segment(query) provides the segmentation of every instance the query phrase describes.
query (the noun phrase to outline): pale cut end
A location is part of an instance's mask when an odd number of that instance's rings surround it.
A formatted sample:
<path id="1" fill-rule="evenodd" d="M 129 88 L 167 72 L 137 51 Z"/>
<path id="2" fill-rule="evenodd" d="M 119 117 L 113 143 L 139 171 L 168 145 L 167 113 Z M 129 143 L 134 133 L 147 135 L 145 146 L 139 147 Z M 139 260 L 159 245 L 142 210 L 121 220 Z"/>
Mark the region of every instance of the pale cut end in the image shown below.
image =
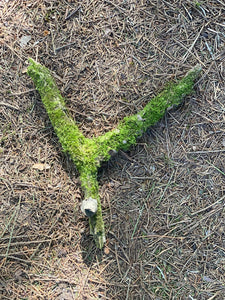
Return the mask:
<path id="1" fill-rule="evenodd" d="M 82 201 L 81 206 L 81 210 L 85 216 L 89 217 L 89 218 L 94 216 L 96 214 L 97 210 L 98 204 L 97 200 L 90 197 L 91 198 L 88 198 Z"/>

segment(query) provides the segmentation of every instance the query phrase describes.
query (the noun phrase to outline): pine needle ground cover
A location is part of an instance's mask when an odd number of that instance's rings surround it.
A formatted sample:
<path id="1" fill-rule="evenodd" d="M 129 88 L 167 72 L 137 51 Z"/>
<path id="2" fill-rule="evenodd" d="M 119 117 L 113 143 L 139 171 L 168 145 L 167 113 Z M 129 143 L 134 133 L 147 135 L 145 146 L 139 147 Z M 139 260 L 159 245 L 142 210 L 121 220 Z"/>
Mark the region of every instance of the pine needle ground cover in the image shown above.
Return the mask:
<path id="1" fill-rule="evenodd" d="M 211 299 L 222 299 L 224 295 L 224 132 L 224 6 L 222 1 L 204 1 L 197 3 L 193 1 L 140 1 L 136 2 L 106 1 L 2 1 L 0 12 L 1 31 L 0 35 L 1 51 L 0 150 L 0 195 L 1 199 L 0 238 L 1 271 L 0 290 L 2 299 Z M 79 205 L 84 196 L 78 172 L 69 156 L 64 154 L 39 95 L 26 73 L 28 57 L 32 57 L 50 70 L 63 97 L 73 120 L 86 138 L 98 137 L 112 130 L 127 116 L 135 115 L 170 82 L 176 82 L 197 64 L 201 64 L 202 72 L 193 92 L 178 109 L 170 111 L 127 150 L 121 150 L 99 168 L 97 176 L 106 234 L 106 242 L 103 250 L 98 250 L 89 231 L 88 219 L 81 214 Z"/>

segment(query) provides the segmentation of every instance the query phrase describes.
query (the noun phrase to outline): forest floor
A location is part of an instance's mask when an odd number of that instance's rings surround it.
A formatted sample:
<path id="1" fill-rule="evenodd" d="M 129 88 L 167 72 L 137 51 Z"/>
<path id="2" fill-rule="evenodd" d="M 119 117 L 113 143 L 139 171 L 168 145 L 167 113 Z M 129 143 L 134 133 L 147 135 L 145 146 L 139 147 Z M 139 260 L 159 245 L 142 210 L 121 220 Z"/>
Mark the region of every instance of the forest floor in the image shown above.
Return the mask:
<path id="1" fill-rule="evenodd" d="M 128 299 L 225 299 L 225 82 L 225 3 L 218 0 L 199 1 L 163 0 L 124 1 L 120 0 L 104 1 L 90 0 L 76 1 L 28 0 L 12 1 L 1 0 L 0 5 L 0 87 L 1 91 L 0 108 L 0 299 Z M 26 72 L 29 56 L 50 69 L 71 113 L 86 136 L 90 137 L 99 135 L 115 127 L 122 118 L 137 112 L 169 82 L 182 78 L 194 65 L 201 64 L 203 71 L 195 86 L 195 90 L 177 110 L 168 112 L 164 118 L 146 132 L 128 152 L 121 151 L 99 170 L 100 191 L 107 241 L 103 250 L 97 250 L 90 234 L 88 221 L 80 211 L 80 203 L 83 198 L 77 171 L 68 156 L 63 153 L 38 94 Z"/>

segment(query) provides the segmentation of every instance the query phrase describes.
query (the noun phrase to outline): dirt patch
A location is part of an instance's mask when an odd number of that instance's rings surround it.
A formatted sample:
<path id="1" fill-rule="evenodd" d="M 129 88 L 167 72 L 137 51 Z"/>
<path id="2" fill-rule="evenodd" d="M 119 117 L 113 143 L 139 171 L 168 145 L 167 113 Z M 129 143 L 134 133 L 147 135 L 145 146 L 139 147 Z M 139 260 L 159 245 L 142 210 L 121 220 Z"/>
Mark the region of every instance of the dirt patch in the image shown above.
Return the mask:
<path id="1" fill-rule="evenodd" d="M 0 291 L 1 299 L 222 299 L 225 294 L 224 279 L 225 269 L 224 203 L 225 195 L 225 109 L 224 66 L 225 26 L 224 21 L 225 7 L 223 1 L 67 1 L 0 1 L 1 82 L 0 119 L 0 256 L 1 260 Z M 103 211 L 107 234 L 107 244 L 102 252 L 96 249 L 89 232 L 88 222 L 81 214 L 79 204 L 83 196 L 80 186 L 78 174 L 69 157 L 63 154 L 39 97 L 26 71 L 28 57 L 36 59 L 51 70 L 73 116 L 86 136 L 90 137 L 99 135 L 115 127 L 119 120 L 138 111 L 171 80 L 179 79 L 198 62 L 203 66 L 203 73 L 196 85 L 196 92 L 186 99 L 182 107 L 168 113 L 162 121 L 152 128 L 127 153 L 121 152 L 103 165 L 99 173 Z"/>

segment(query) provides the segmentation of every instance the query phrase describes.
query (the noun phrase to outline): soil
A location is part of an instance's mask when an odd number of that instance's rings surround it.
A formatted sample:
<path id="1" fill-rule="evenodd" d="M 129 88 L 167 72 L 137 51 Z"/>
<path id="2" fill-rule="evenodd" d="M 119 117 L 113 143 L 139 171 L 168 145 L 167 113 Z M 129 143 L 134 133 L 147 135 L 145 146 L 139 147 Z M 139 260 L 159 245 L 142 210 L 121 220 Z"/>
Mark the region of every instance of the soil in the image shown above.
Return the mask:
<path id="1" fill-rule="evenodd" d="M 0 86 L 1 90 L 0 113 L 0 299 L 204 299 L 221 299 L 225 298 L 225 132 L 225 25 L 224 21 L 225 5 L 223 1 L 182 1 L 178 0 L 166 1 L 100 1 L 92 0 L 76 1 L 68 0 L 58 1 L 2 0 L 0 4 Z M 171 81 L 179 79 L 196 64 L 201 64 L 203 71 L 195 86 L 195 92 L 186 98 L 182 106 L 167 113 L 163 119 L 147 131 L 128 152 L 121 151 L 108 162 L 103 164 L 99 172 L 100 190 L 107 241 L 103 250 L 97 250 L 90 234 L 88 220 L 80 212 L 80 203 L 83 198 L 78 172 L 68 156 L 62 150 L 32 81 L 26 73 L 29 56 L 50 69 L 74 119 L 87 137 L 97 136 L 115 127 L 121 119 L 140 110 Z"/>

